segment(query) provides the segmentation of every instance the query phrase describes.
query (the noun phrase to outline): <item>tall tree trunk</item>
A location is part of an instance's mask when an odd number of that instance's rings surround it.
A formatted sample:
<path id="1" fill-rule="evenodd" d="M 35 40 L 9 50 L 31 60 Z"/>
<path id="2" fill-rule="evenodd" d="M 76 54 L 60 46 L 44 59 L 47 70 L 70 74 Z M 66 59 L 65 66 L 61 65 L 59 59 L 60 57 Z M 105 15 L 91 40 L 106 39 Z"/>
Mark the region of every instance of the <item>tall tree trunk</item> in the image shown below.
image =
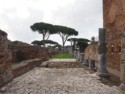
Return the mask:
<path id="1" fill-rule="evenodd" d="M 45 42 L 44 44 L 45 36 L 43 33 L 43 48 L 45 48 Z"/>
<path id="2" fill-rule="evenodd" d="M 64 54 L 64 49 L 65 43 L 63 40 L 63 52 Z"/>
<path id="3" fill-rule="evenodd" d="M 69 41 L 71 42 L 71 53 L 73 53 L 73 41 Z"/>

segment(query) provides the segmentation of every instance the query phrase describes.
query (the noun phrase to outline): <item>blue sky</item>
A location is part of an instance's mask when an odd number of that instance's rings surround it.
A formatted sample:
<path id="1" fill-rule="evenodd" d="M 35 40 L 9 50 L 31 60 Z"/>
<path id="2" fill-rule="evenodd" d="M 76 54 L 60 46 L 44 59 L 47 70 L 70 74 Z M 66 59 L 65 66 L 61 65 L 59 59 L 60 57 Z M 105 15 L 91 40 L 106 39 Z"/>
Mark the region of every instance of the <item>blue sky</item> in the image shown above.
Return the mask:
<path id="1" fill-rule="evenodd" d="M 36 22 L 44 22 L 58 25 L 62 25 L 70 27 L 76 29 L 79 33 L 80 34 L 76 37 L 85 38 L 91 39 L 92 36 L 98 37 L 98 28 L 102 28 L 103 27 L 102 4 L 102 0 L 0 0 L 0 28 L 8 33 L 8 38 L 11 40 L 17 40 L 30 43 L 34 40 L 41 40 L 42 38 L 42 36 L 40 34 L 32 32 L 30 28 L 30 26 Z M 53 35 L 49 38 L 60 43 L 61 45 L 61 39 L 59 35 Z"/>

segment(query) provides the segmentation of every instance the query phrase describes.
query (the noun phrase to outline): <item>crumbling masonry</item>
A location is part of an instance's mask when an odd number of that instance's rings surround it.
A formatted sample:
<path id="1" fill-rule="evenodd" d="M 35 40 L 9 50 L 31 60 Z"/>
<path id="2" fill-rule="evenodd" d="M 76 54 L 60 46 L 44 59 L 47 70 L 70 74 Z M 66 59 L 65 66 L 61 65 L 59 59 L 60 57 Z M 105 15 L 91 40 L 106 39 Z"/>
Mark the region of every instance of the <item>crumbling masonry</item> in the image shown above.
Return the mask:
<path id="1" fill-rule="evenodd" d="M 8 45 L 7 34 L 4 32 L 0 30 L 0 86 L 4 83 L 8 82 L 9 81 L 13 78 L 12 71 L 10 66 L 11 60 L 11 53 L 8 49 Z"/>

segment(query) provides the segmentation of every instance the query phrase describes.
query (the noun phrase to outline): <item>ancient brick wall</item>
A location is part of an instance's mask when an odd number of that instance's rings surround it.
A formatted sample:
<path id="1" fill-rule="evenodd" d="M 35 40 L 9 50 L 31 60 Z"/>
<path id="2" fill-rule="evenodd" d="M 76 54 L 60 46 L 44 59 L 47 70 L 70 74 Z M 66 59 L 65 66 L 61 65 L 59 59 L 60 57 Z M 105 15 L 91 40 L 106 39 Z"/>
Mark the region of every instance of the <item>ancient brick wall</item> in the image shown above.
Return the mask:
<path id="1" fill-rule="evenodd" d="M 20 61 L 32 59 L 37 58 L 48 58 L 48 53 L 45 49 L 38 46 L 17 46 L 11 45 L 10 44 L 9 49 L 11 49 L 12 53 L 12 62 L 20 62 Z"/>
<path id="2" fill-rule="evenodd" d="M 98 62 L 98 42 L 93 42 L 89 44 L 89 45 L 85 50 L 85 54 L 84 58 L 86 59 L 93 60 L 96 62 Z"/>
<path id="3" fill-rule="evenodd" d="M 19 76 L 30 70 L 35 67 L 41 65 L 42 62 L 48 60 L 48 56 L 52 56 L 50 55 L 57 53 L 56 51 L 49 51 L 49 52 L 45 49 L 41 47 L 37 46 L 33 46 L 23 43 L 23 46 L 22 43 L 18 43 L 18 45 L 16 42 L 16 45 L 11 43 L 10 42 L 7 38 L 7 34 L 1 30 L 0 31 L 0 87 L 2 86 L 13 79 L 14 78 Z M 20 61 L 19 62 L 24 60 L 28 60 L 29 61 L 24 61 L 22 65 L 22 63 L 17 64 L 16 68 L 13 69 L 11 66 L 11 62 L 14 62 L 18 60 L 16 59 L 20 59 Z M 35 60 L 30 60 L 33 59 Z M 38 58 L 40 59 L 37 59 Z"/>
<path id="4" fill-rule="evenodd" d="M 9 81 L 13 78 L 12 71 L 11 66 L 10 68 L 11 58 L 11 53 L 8 49 L 8 45 L 7 34 L 1 30 L 0 31 L 0 86 Z"/>
<path id="5" fill-rule="evenodd" d="M 125 29 L 125 0 L 103 0 L 103 8 L 104 14 L 103 12 L 104 18 L 104 28 L 106 29 L 106 33 L 107 37 L 106 38 L 108 50 L 107 57 L 108 66 L 114 69 L 119 70 L 120 70 L 120 63 L 121 47 L 121 37 L 122 33 Z"/>

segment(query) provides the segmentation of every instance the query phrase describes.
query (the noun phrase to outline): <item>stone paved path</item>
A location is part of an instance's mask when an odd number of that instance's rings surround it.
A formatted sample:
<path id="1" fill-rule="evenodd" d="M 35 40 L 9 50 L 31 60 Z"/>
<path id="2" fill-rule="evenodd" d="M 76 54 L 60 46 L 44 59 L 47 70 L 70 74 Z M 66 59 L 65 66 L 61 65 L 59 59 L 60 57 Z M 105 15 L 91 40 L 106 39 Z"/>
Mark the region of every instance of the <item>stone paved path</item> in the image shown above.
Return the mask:
<path id="1" fill-rule="evenodd" d="M 115 86 L 111 87 L 107 85 L 105 85 L 99 81 L 99 77 L 94 74 L 90 74 L 89 71 L 88 71 L 83 68 L 66 68 L 62 69 L 48 68 L 34 68 L 34 69 L 23 75 L 15 79 L 5 87 L 2 89 L 6 89 L 6 92 L 0 93 L 1 94 L 125 94 L 125 93 L 122 93 L 122 91 L 120 91 L 118 87 Z"/>

